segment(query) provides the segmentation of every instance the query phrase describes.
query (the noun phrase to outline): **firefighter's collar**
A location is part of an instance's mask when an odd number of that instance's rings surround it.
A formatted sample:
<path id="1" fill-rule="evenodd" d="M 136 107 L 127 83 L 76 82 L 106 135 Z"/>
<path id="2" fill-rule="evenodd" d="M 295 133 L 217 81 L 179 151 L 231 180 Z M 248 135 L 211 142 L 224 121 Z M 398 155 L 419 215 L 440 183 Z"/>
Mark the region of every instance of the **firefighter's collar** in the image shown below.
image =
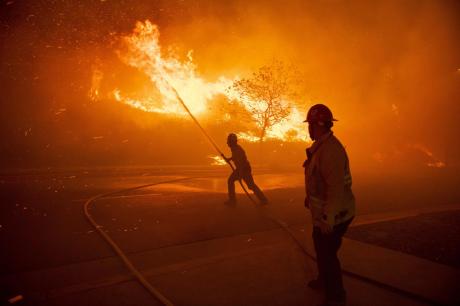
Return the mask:
<path id="1" fill-rule="evenodd" d="M 314 141 L 313 145 L 307 150 L 311 153 L 309 154 L 314 154 L 323 143 L 333 135 L 333 132 L 331 131 L 321 136 L 318 140 Z"/>

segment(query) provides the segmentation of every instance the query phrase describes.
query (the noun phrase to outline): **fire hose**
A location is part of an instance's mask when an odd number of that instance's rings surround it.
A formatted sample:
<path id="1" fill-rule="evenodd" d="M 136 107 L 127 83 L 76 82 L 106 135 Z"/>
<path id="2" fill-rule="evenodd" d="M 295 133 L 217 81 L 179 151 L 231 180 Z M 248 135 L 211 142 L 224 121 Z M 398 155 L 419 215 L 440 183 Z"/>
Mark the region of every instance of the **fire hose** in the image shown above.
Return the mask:
<path id="1" fill-rule="evenodd" d="M 138 269 L 136 269 L 132 263 L 127 257 L 126 255 L 120 248 L 102 228 L 94 219 L 89 212 L 89 208 L 90 204 L 96 200 L 112 195 L 124 192 L 131 191 L 160 184 L 169 183 L 173 183 L 183 181 L 191 178 L 183 178 L 179 179 L 171 180 L 157 183 L 153 183 L 120 190 L 113 191 L 97 195 L 87 200 L 84 205 L 84 214 L 91 224 L 99 233 L 106 241 L 120 258 L 130 271 L 147 290 L 162 303 L 167 306 L 173 306 L 173 303 L 170 301 L 148 282 Z"/>
<path id="2" fill-rule="evenodd" d="M 122 260 L 126 266 L 144 287 L 156 298 L 162 303 L 167 306 L 173 306 L 173 303 L 147 281 L 140 271 L 136 269 L 132 262 L 128 259 L 126 255 L 120 248 L 93 218 L 89 212 L 89 207 L 91 203 L 98 199 L 123 192 L 131 191 L 161 184 L 179 182 L 185 180 L 191 179 L 189 176 L 188 178 L 184 178 L 167 181 L 156 183 L 147 184 L 131 188 L 109 192 L 95 196 L 87 200 L 84 205 L 84 214 L 91 224 L 101 235 Z M 214 141 L 191 112 L 174 87 L 170 85 L 171 88 L 174 92 L 178 100 L 205 136 L 216 151 L 222 156 L 224 156 L 222 152 Z M 250 200 L 254 203 L 256 203 L 254 199 L 250 195 L 239 178 L 240 185 Z M 225 160 L 234 172 L 235 171 L 234 167 L 226 158 Z"/>
<path id="3" fill-rule="evenodd" d="M 86 201 L 84 205 L 84 211 L 85 215 L 91 224 L 101 235 L 108 243 L 142 285 L 156 298 L 163 304 L 167 306 L 175 305 L 159 291 L 148 282 L 139 270 L 138 271 L 119 247 L 92 217 L 89 212 L 89 205 L 94 201 L 112 195 L 128 191 L 138 190 L 147 187 L 168 183 L 174 183 L 195 178 L 203 178 L 201 177 L 187 177 L 138 186 L 121 190 L 113 191 L 97 195 Z M 423 302 L 429 302 L 436 306 L 440 304 L 404 290 L 392 286 L 370 278 L 357 274 L 353 272 L 344 270 L 343 273 L 347 275 L 374 285 Z M 316 257 L 309 253 L 296 237 L 294 233 L 286 223 L 269 214 L 266 209 L 263 212 L 266 217 L 275 224 L 287 232 L 298 247 L 302 253 L 314 261 L 316 261 Z M 213 147 L 219 154 L 223 156 L 222 152 L 214 141 L 191 112 L 174 87 L 170 85 L 178 100 Z M 239 182 L 247 197 L 255 204 L 257 203 L 250 195 L 239 178 Z M 226 162 L 234 172 L 235 170 L 234 166 L 225 158 Z"/>
<path id="4" fill-rule="evenodd" d="M 440 305 L 435 301 L 430 300 L 413 293 L 407 291 L 381 282 L 358 274 L 351 271 L 343 270 L 343 273 L 349 276 L 372 284 L 379 287 L 386 289 L 422 302 L 428 302 L 434 305 Z M 295 236 L 293 232 L 286 223 L 273 216 L 264 209 L 263 213 L 269 220 L 287 232 L 303 254 L 316 262 L 316 257 L 308 252 Z M 174 92 L 176 97 L 199 128 L 217 152 L 223 156 L 223 154 L 216 144 L 199 122 L 191 112 L 174 87 L 170 83 L 166 81 Z M 242 183 L 240 178 L 239 183 L 249 199 L 255 204 L 256 204 L 255 200 L 250 195 Z M 232 170 L 233 171 L 235 170 L 232 164 L 227 160 L 225 160 Z"/>
<path id="5" fill-rule="evenodd" d="M 223 157 L 224 157 L 224 155 L 215 142 L 201 125 L 194 115 L 192 113 L 177 91 L 173 86 L 168 83 L 175 94 L 177 99 L 182 105 L 187 112 L 198 127 L 203 134 L 208 140 L 215 150 Z M 250 195 L 245 187 L 242 183 L 241 179 L 239 178 L 238 180 L 240 185 L 249 199 L 254 203 L 256 203 L 255 201 Z M 233 172 L 235 169 L 233 165 L 226 159 L 225 160 L 228 165 L 229 165 Z"/>
<path id="6" fill-rule="evenodd" d="M 131 262 L 120 248 L 93 218 L 89 212 L 89 207 L 94 201 L 105 197 L 130 191 L 138 190 L 144 188 L 169 183 L 175 183 L 187 180 L 210 177 L 199 177 L 187 177 L 147 184 L 130 188 L 108 192 L 94 196 L 85 202 L 84 207 L 84 212 L 86 217 L 90 223 L 101 235 L 121 259 L 130 271 L 145 288 L 150 293 L 164 305 L 169 306 L 173 306 L 174 304 L 149 283 L 142 274 Z M 444 306 L 443 305 L 433 300 L 427 298 L 382 282 L 353 272 L 348 270 L 343 270 L 344 275 L 366 282 L 378 287 L 427 304 Z M 315 256 L 309 253 L 296 237 L 292 229 L 284 222 L 270 215 L 266 215 L 268 219 L 287 232 L 303 254 L 315 262 L 316 260 Z"/>
<path id="7" fill-rule="evenodd" d="M 423 302 L 427 302 L 427 299 L 412 293 L 367 277 L 358 274 L 351 271 L 343 270 L 343 273 L 351 277 L 370 283 L 374 285 L 409 297 Z M 308 252 L 303 245 L 299 242 L 294 233 L 285 222 L 269 214 L 267 210 L 264 210 L 263 213 L 268 219 L 281 228 L 286 231 L 298 247 L 299 250 L 306 256 L 316 262 L 316 257 Z M 216 144 L 189 109 L 175 88 L 166 80 L 165 80 L 169 85 L 175 94 L 176 97 L 204 135 L 217 152 L 223 156 L 222 152 Z M 257 203 L 250 195 L 239 178 L 240 185 L 249 199 L 255 204 Z M 224 161 L 231 167 L 232 171 L 236 171 L 231 163 L 227 160 Z M 438 305 L 439 304 L 433 301 L 428 301 L 434 305 Z"/>

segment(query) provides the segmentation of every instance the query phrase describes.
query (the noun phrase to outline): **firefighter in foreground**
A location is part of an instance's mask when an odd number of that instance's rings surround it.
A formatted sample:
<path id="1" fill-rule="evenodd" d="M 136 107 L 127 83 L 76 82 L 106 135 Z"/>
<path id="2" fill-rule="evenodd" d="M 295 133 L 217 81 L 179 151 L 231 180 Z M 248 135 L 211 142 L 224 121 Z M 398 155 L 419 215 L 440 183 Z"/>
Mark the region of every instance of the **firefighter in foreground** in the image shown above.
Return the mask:
<path id="1" fill-rule="evenodd" d="M 259 200 L 261 204 L 267 204 L 268 200 L 267 199 L 259 187 L 255 183 L 251 171 L 251 167 L 245 152 L 241 146 L 237 144 L 237 138 L 236 134 L 230 133 L 227 138 L 227 145 L 231 148 L 232 155 L 230 158 L 226 158 L 222 153 L 222 157 L 228 162 L 233 161 L 236 169 L 233 172 L 228 179 L 228 193 L 229 199 L 224 203 L 229 204 L 236 204 L 235 187 L 235 181 L 242 179 L 246 184 L 250 190 L 252 190 Z"/>
<path id="2" fill-rule="evenodd" d="M 322 104 L 317 104 L 309 109 L 306 120 L 310 137 L 314 141 L 312 146 L 306 150 L 307 159 L 304 163 L 306 193 L 305 206 L 310 209 L 313 225 L 313 241 L 317 257 L 318 277 L 308 283 L 309 287 L 318 290 L 325 290 L 325 301 L 321 306 L 346 305 L 346 293 L 343 286 L 341 267 L 337 254 L 342 242 L 342 238 L 345 233 L 355 214 L 355 199 L 351 189 L 352 181 L 347 154 L 343 146 L 331 130 L 334 120 L 332 113 L 328 107 Z"/>

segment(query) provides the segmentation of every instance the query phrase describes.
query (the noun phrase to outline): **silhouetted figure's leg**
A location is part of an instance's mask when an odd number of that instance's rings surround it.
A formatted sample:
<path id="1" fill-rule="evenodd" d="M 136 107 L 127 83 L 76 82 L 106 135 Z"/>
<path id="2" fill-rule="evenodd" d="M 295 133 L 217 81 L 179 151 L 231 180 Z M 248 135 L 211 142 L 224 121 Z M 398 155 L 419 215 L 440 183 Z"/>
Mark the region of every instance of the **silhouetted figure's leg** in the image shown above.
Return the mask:
<path id="1" fill-rule="evenodd" d="M 266 204 L 268 201 L 268 200 L 262 191 L 255 183 L 251 173 L 250 172 L 243 174 L 243 179 L 250 190 L 252 190 L 256 196 L 262 204 Z"/>
<path id="2" fill-rule="evenodd" d="M 325 277 L 325 276 L 324 253 L 322 245 L 321 236 L 322 234 L 319 227 L 315 226 L 314 225 L 312 236 L 314 244 L 314 248 L 316 253 L 316 259 L 318 272 L 318 276 L 316 280 L 317 281 L 315 285 L 319 289 L 324 287 Z"/>
<path id="3" fill-rule="evenodd" d="M 319 274 L 319 278 L 323 278 L 326 292 L 326 296 L 329 301 L 340 302 L 344 302 L 346 298 L 346 293 L 343 286 L 342 274 L 340 262 L 337 256 L 337 254 L 342 242 L 342 238 L 351 222 L 351 220 L 344 223 L 334 226 L 333 232 L 329 234 L 322 234 L 317 226 L 314 228 L 315 248 L 317 252 L 317 259 Z"/>
<path id="4" fill-rule="evenodd" d="M 236 182 L 239 178 L 237 171 L 235 171 L 229 176 L 228 181 L 228 190 L 229 202 L 236 202 L 235 187 L 235 180 Z"/>

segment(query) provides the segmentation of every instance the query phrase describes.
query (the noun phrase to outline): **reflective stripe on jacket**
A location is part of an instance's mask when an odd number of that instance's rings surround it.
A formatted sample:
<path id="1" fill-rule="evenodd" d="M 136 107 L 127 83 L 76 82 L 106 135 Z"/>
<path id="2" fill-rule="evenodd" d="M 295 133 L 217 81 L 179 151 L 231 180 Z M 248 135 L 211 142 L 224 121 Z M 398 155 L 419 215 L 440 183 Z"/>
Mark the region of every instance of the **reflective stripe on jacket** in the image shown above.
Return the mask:
<path id="1" fill-rule="evenodd" d="M 352 179 L 349 166 L 349 161 L 345 149 L 337 138 L 331 132 L 315 142 L 307 151 L 307 159 L 304 164 L 305 170 L 305 182 L 307 197 L 314 225 L 316 225 L 320 222 L 326 222 L 332 226 L 345 222 L 355 215 L 355 199 L 351 189 L 352 183 Z"/>

